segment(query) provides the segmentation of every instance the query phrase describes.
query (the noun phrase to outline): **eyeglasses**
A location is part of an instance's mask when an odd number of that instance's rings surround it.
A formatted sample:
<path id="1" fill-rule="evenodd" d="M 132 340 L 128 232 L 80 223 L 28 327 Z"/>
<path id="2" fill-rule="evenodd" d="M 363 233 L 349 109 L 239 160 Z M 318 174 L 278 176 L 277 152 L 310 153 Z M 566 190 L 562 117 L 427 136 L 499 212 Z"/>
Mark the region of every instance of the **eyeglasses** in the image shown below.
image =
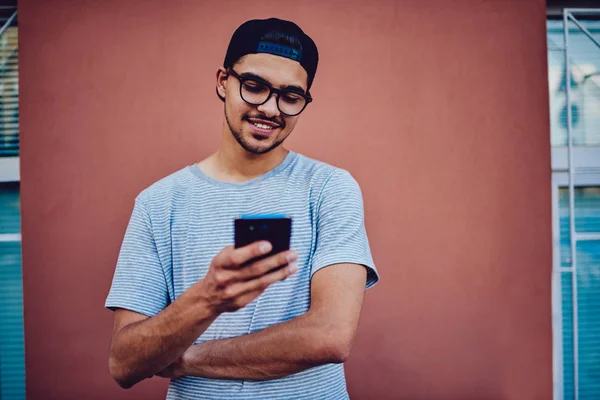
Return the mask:
<path id="1" fill-rule="evenodd" d="M 300 93 L 292 89 L 278 89 L 274 88 L 267 82 L 256 77 L 247 77 L 241 76 L 230 67 L 227 72 L 240 81 L 240 97 L 247 103 L 254 106 L 259 106 L 266 103 L 271 97 L 273 93 L 277 95 L 276 103 L 278 108 L 281 113 L 287 116 L 294 116 L 299 115 L 312 100 L 310 95 Z"/>

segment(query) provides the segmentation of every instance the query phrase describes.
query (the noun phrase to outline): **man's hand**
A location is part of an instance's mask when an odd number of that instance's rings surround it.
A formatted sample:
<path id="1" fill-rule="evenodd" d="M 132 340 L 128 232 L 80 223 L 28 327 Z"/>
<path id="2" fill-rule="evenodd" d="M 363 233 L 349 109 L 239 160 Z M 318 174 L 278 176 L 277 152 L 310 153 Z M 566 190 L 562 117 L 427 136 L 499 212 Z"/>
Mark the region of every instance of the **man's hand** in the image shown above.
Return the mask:
<path id="1" fill-rule="evenodd" d="M 255 299 L 270 285 L 286 278 L 296 272 L 298 268 L 296 263 L 297 255 L 296 251 L 286 251 L 249 264 L 252 259 L 269 253 L 273 246 L 268 242 L 257 242 L 235 250 L 232 246 L 224 248 L 212 261 L 205 278 L 198 282 L 191 290 L 196 290 L 208 299 L 209 303 L 217 314 L 234 311 L 244 307 Z M 183 365 L 186 352 L 172 363 L 156 374 L 161 377 L 175 379 L 183 376 Z"/>
<path id="2" fill-rule="evenodd" d="M 296 252 L 292 250 L 285 251 L 255 262 L 249 263 L 251 260 L 269 253 L 273 247 L 269 242 L 261 241 L 236 249 L 232 246 L 224 248 L 212 261 L 206 276 L 190 289 L 195 290 L 204 297 L 217 314 L 235 311 L 245 306 L 254 300 L 268 287 L 272 284 L 285 279 L 296 272 L 298 268 L 296 262 L 298 256 Z"/>
<path id="3" fill-rule="evenodd" d="M 294 251 L 285 251 L 258 261 L 251 261 L 270 252 L 273 246 L 267 242 L 257 242 L 235 250 L 232 246 L 224 249 L 213 259 L 205 277 L 193 285 L 164 310 L 150 318 L 145 315 L 124 309 L 116 309 L 109 361 L 109 369 L 114 379 L 124 388 L 130 387 L 145 378 L 158 373 L 162 376 L 178 377 L 182 355 L 222 312 L 236 311 L 256 299 L 269 285 L 283 280 L 297 271 L 296 259 L 298 254 Z"/>
<path id="4" fill-rule="evenodd" d="M 182 367 L 183 359 L 183 355 L 167 367 L 161 371 L 156 374 L 158 376 L 164 378 L 173 379 L 177 379 L 184 375 Z"/>
<path id="5" fill-rule="evenodd" d="M 311 282 L 311 306 L 309 311 L 297 317 L 253 333 L 226 339 L 205 341 L 188 348 L 178 360 L 157 375 L 168 378 L 177 378 L 183 376 L 194 376 L 216 379 L 269 380 L 291 375 L 319 365 L 345 362 L 349 355 L 358 323 L 362 303 L 367 272 L 365 266 L 354 264 L 337 264 L 322 269 L 315 274 Z"/>

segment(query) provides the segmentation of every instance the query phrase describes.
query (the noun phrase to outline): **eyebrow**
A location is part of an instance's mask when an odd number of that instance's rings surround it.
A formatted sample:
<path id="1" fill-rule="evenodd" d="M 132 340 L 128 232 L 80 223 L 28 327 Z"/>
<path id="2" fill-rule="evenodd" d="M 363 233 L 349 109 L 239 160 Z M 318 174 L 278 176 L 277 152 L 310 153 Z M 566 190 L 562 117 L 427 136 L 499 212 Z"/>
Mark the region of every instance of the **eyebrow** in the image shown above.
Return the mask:
<path id="1" fill-rule="evenodd" d="M 255 74 L 248 72 L 243 73 L 239 74 L 241 77 L 253 79 L 264 83 L 270 85 L 268 86 L 275 87 L 269 81 Z M 298 92 L 304 95 L 306 94 L 305 90 L 301 87 L 296 85 L 286 85 L 278 87 L 281 90 L 287 90 L 295 92 Z"/>

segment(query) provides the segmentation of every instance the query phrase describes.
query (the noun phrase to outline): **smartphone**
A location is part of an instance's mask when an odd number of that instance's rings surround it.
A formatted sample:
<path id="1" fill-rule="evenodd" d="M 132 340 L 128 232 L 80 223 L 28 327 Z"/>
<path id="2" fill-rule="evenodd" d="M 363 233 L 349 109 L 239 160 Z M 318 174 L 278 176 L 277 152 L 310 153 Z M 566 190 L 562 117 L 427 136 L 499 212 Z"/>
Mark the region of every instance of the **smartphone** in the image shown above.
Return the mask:
<path id="1" fill-rule="evenodd" d="M 292 219 L 286 215 L 278 214 L 259 214 L 257 215 L 244 215 L 234 220 L 234 247 L 239 248 L 250 244 L 254 242 L 264 240 L 269 241 L 272 245 L 272 251 L 265 255 L 252 259 L 247 263 L 251 263 L 278 253 L 290 249 L 290 243 Z"/>

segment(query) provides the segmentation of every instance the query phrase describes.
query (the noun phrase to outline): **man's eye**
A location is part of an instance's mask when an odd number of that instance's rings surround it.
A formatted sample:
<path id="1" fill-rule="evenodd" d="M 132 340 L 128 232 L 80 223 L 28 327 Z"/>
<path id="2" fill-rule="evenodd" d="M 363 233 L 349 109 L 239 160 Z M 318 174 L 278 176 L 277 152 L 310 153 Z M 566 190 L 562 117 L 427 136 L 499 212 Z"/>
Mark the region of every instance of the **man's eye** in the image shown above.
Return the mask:
<path id="1" fill-rule="evenodd" d="M 302 100 L 302 96 L 294 93 L 289 92 L 291 93 L 285 93 L 281 95 L 281 99 L 286 102 L 292 104 L 298 103 L 298 102 Z"/>
<path id="2" fill-rule="evenodd" d="M 265 87 L 267 86 L 263 84 L 255 81 L 245 81 L 243 85 L 245 89 L 251 92 L 258 93 L 269 90 Z"/>

